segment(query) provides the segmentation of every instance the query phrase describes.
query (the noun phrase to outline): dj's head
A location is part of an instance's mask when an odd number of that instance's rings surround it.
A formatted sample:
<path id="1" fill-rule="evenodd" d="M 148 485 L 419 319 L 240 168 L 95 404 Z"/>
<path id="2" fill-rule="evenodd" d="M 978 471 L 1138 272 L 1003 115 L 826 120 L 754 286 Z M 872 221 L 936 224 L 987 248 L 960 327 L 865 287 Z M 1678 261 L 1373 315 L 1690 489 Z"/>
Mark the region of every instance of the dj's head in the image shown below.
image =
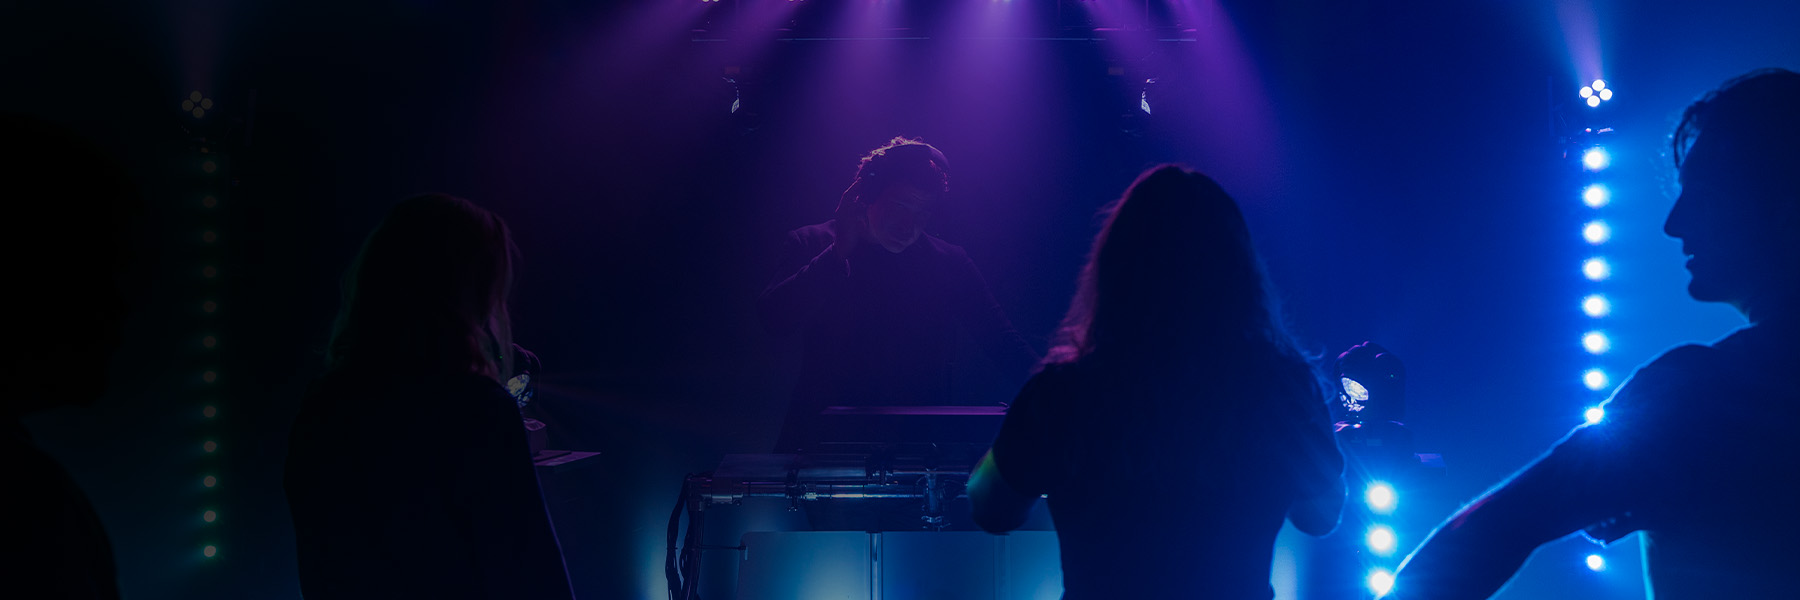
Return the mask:
<path id="1" fill-rule="evenodd" d="M 1665 223 L 1665 233 L 1681 241 L 1692 278 L 1687 290 L 1696 300 L 1729 303 L 1754 319 L 1800 300 L 1800 286 L 1792 275 L 1800 272 L 1800 240 L 1793 233 L 1800 229 L 1800 73 L 1781 69 L 1758 70 L 1729 81 L 1687 108 L 1673 137 L 1673 156 L 1680 175 L 1681 192 Z"/>
<path id="2" fill-rule="evenodd" d="M 857 174 L 858 198 L 868 209 L 869 233 L 881 246 L 892 252 L 902 252 L 922 235 L 931 215 L 948 193 L 947 162 L 942 152 L 921 140 L 896 137 L 862 158 Z"/>

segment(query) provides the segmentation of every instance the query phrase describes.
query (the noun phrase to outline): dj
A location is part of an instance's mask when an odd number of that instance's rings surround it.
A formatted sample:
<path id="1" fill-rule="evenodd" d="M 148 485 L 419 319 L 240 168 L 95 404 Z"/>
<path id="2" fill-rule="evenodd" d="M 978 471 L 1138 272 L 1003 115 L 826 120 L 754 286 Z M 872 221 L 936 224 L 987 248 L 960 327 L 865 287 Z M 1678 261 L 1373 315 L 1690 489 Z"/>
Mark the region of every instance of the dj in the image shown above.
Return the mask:
<path id="1" fill-rule="evenodd" d="M 801 333 L 804 363 L 776 451 L 791 452 L 810 450 L 826 437 L 819 414 L 827 406 L 949 405 L 951 366 L 962 330 L 968 332 L 1003 373 L 1022 379 L 1039 358 L 1013 327 L 965 250 L 924 232 L 933 208 L 943 202 L 948 190 L 947 163 L 941 151 L 919 140 L 897 137 L 863 157 L 855 179 L 842 196 L 833 220 L 788 232 L 782 252 L 781 270 L 758 300 L 758 314 L 766 330 L 777 336 Z"/>

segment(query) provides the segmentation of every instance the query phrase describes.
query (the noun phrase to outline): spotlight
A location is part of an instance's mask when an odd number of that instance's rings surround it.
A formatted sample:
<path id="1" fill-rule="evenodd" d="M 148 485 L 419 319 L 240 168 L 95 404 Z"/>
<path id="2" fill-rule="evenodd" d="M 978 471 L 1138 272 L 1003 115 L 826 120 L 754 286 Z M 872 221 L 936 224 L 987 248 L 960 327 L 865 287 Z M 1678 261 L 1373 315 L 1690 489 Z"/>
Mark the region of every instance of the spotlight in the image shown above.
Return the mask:
<path id="1" fill-rule="evenodd" d="M 215 546 L 211 545 L 208 545 L 203 548 L 202 553 L 206 558 L 212 558 L 216 556 L 217 550 Z"/>
<path id="2" fill-rule="evenodd" d="M 1599 369 L 1590 369 L 1583 374 L 1583 383 L 1591 390 L 1598 391 L 1605 388 L 1609 383 L 1609 378 L 1605 372 Z"/>
<path id="3" fill-rule="evenodd" d="M 1387 556 L 1393 553 L 1397 545 L 1397 539 L 1395 533 L 1390 527 L 1383 525 L 1377 525 L 1369 529 L 1365 539 L 1370 550 L 1380 556 Z"/>
<path id="4" fill-rule="evenodd" d="M 1583 192 L 1583 200 L 1586 205 L 1592 208 L 1600 208 L 1606 205 L 1610 200 L 1610 191 L 1606 186 L 1599 184 L 1594 184 L 1587 187 Z"/>
<path id="5" fill-rule="evenodd" d="M 1587 296 L 1583 301 L 1582 310 L 1589 316 L 1595 318 L 1601 318 L 1607 316 L 1610 312 L 1611 308 L 1610 303 L 1604 296 L 1597 294 Z"/>
<path id="6" fill-rule="evenodd" d="M 1597 406 L 1588 408 L 1584 413 L 1585 421 L 1589 424 L 1596 424 L 1603 420 L 1605 413 L 1603 408 Z"/>
<path id="7" fill-rule="evenodd" d="M 1586 98 L 1586 104 L 1590 107 L 1598 107 L 1601 103 L 1601 98 L 1598 96 L 1591 95 Z"/>
<path id="8" fill-rule="evenodd" d="M 216 407 L 208 405 L 204 407 L 202 411 L 203 416 L 207 418 L 214 418 L 217 413 Z"/>
<path id="9" fill-rule="evenodd" d="M 209 98 L 205 98 L 201 91 L 193 91 L 183 101 L 181 105 L 183 111 L 191 114 L 196 118 L 202 118 L 207 110 L 210 110 L 213 106 L 213 101 Z"/>
<path id="10" fill-rule="evenodd" d="M 1383 482 L 1375 482 L 1370 485 L 1365 493 L 1365 501 L 1370 510 L 1378 514 L 1390 514 L 1397 506 L 1397 494 L 1391 486 Z"/>
<path id="11" fill-rule="evenodd" d="M 1607 86 L 1606 81 L 1598 79 L 1591 83 L 1592 89 L 1596 91 L 1602 91 L 1606 90 Z"/>
<path id="12" fill-rule="evenodd" d="M 1603 557 L 1597 554 L 1592 554 L 1586 557 L 1586 564 L 1589 569 L 1595 571 L 1601 571 L 1605 569 L 1605 561 Z"/>
<path id="13" fill-rule="evenodd" d="M 1610 164 L 1611 157 L 1609 152 L 1603 148 L 1596 146 L 1587 150 L 1583 153 L 1582 160 L 1583 165 L 1590 171 L 1599 171 L 1607 168 Z"/>
<path id="14" fill-rule="evenodd" d="M 1382 568 L 1377 568 L 1370 571 L 1367 577 L 1366 582 L 1368 589 L 1378 597 L 1384 595 L 1392 588 L 1393 582 L 1393 574 L 1387 570 Z"/>
<path id="15" fill-rule="evenodd" d="M 1595 96 L 1595 92 L 1591 86 L 1583 86 L 1579 92 L 1580 96 L 1585 99 L 1587 98 L 1591 98 Z"/>
<path id="16" fill-rule="evenodd" d="M 211 488 L 217 486 L 217 480 L 215 476 L 208 475 L 203 478 L 202 483 L 204 487 Z"/>
<path id="17" fill-rule="evenodd" d="M 1600 281 L 1608 278 L 1611 274 L 1611 268 L 1609 263 L 1603 258 L 1596 257 L 1589 259 L 1583 263 L 1582 270 L 1583 274 L 1589 279 L 1595 281 Z"/>
<path id="18" fill-rule="evenodd" d="M 1588 223 L 1583 229 L 1583 237 L 1591 244 L 1597 245 L 1605 242 L 1610 239 L 1611 233 L 1610 227 L 1603 221 L 1596 220 Z"/>
<path id="19" fill-rule="evenodd" d="M 1584 335 L 1582 339 L 1582 345 L 1590 354 L 1603 354 L 1611 349 L 1611 343 L 1609 338 L 1604 333 L 1597 331 L 1593 331 Z"/>
<path id="20" fill-rule="evenodd" d="M 1611 100 L 1614 94 L 1613 89 L 1604 89 L 1599 92 L 1598 97 L 1603 101 L 1607 101 Z"/>
<path id="21" fill-rule="evenodd" d="M 210 453 L 216 451 L 217 447 L 217 443 L 213 441 L 206 441 L 203 445 L 203 451 Z"/>
<path id="22" fill-rule="evenodd" d="M 202 518 L 204 522 L 210 523 L 215 521 L 217 517 L 216 511 L 208 510 L 203 512 Z"/>

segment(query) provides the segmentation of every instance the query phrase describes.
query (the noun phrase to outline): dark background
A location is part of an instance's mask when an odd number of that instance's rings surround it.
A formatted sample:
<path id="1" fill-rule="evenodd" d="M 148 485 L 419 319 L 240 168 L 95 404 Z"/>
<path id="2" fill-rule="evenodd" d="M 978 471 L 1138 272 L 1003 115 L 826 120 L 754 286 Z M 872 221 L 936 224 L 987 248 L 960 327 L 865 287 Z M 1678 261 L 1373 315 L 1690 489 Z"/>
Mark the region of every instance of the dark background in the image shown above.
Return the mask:
<path id="1" fill-rule="evenodd" d="M 141 291 L 127 346 L 108 371 L 113 391 L 99 407 L 43 413 L 28 422 L 36 440 L 72 470 L 110 529 L 126 598 L 296 597 L 291 533 L 279 484 L 286 433 L 306 381 L 317 374 L 342 269 L 388 206 L 413 192 L 440 191 L 471 198 L 508 218 L 525 258 L 513 306 L 516 339 L 545 360 L 543 406 L 555 416 L 553 446 L 602 452 L 577 501 L 560 505 L 576 585 L 592 597 L 660 597 L 663 521 L 682 474 L 710 469 L 723 453 L 764 451 L 773 441 L 797 360 L 791 344 L 762 335 L 751 312 L 781 231 L 826 219 L 861 154 L 894 135 L 922 136 L 950 155 L 954 202 L 935 229 L 969 251 L 1022 332 L 1041 349 L 1064 307 L 1101 207 L 1148 165 L 1178 160 L 1214 174 L 1241 202 L 1300 336 L 1322 355 L 1373 339 L 1406 359 L 1418 449 L 1447 457 L 1446 496 L 1468 499 L 1548 447 L 1598 398 L 1580 385 L 1583 294 L 1604 288 L 1617 311 L 1605 324 L 1617 348 L 1598 362 L 1618 375 L 1676 342 L 1717 338 L 1738 322 L 1729 310 L 1686 300 L 1676 245 L 1659 234 L 1672 194 L 1663 141 L 1685 102 L 1728 77 L 1759 66 L 1800 67 L 1800 6 L 1749 0 L 1616 2 L 1228 1 L 1183 42 L 1057 41 L 1078 4 L 1014 0 L 996 40 L 969 42 L 986 2 L 804 2 L 786 42 L 732 31 L 729 9 L 681 2 L 212 2 L 10 5 L 5 9 L 5 110 L 32 113 L 75 127 L 127 157 L 157 210 L 147 221 L 162 243 L 144 249 L 157 281 Z M 1600 289 L 1579 277 L 1585 209 L 1560 139 L 1579 123 L 1574 88 L 1603 75 L 1620 93 L 1603 117 L 1619 131 L 1613 147 L 1613 279 Z M 1596 575 L 1578 564 L 1591 547 L 1572 541 L 1543 550 L 1504 598 L 1641 596 L 1630 550 L 1608 552 L 1618 567 Z M 962 402 L 1005 401 L 1010 385 L 973 352 L 958 368 Z M 893 10 L 908 32 L 883 32 L 848 11 Z M 1143 79 L 1155 77 L 1155 112 L 1129 120 Z M 33 182 L 11 201 L 59 201 L 55 182 Z M 181 112 L 179 102 L 196 89 L 216 103 L 203 119 Z M 404 469 L 432 453 L 370 457 L 371 469 Z M 733 116 L 726 67 L 745 86 L 741 113 Z M 853 34 L 932 40 L 822 40 Z M 1425 532 L 1402 531 L 1403 549 Z"/>

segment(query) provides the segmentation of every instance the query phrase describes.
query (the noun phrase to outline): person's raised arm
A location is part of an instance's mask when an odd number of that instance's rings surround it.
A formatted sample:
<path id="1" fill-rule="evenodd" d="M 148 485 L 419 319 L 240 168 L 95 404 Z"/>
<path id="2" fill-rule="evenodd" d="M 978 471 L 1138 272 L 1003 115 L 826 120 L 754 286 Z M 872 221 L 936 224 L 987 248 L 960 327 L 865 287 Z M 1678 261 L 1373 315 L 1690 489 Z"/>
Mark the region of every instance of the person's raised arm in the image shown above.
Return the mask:
<path id="1" fill-rule="evenodd" d="M 1671 351 L 1636 374 L 1604 405 L 1607 417 L 1599 423 L 1578 427 L 1538 460 L 1445 520 L 1402 564 L 1388 599 L 1399 600 L 1485 599 L 1500 590 L 1538 546 L 1631 511 L 1653 485 L 1655 448 L 1673 425 L 1661 409 L 1681 394 L 1688 377 L 1686 366 L 1705 359 L 1693 346 Z"/>
<path id="2" fill-rule="evenodd" d="M 454 489 L 456 504 L 465 512 L 484 588 L 482 597 L 540 598 L 557 599 L 574 598 L 569 579 L 529 453 L 522 421 L 515 403 L 498 385 L 489 383 L 484 389 L 468 392 L 471 396 L 452 408 L 468 411 L 462 427 L 465 445 L 455 450 L 457 459 Z"/>
<path id="3" fill-rule="evenodd" d="M 1306 419 L 1299 424 L 1296 448 L 1299 495 L 1289 508 L 1288 519 L 1300 532 L 1321 537 L 1330 534 L 1338 525 L 1346 494 L 1346 488 L 1343 479 L 1344 460 L 1330 429 L 1330 416 L 1315 385 L 1305 385 L 1307 392 L 1300 398 Z"/>
<path id="4" fill-rule="evenodd" d="M 1060 485 L 1068 464 L 1067 450 L 1069 441 L 1058 417 L 1063 398 L 1056 395 L 1070 393 L 1060 367 L 1052 365 L 1029 380 L 1008 409 L 1000 431 L 992 447 L 971 475 L 967 490 L 975 523 L 989 533 L 1003 533 L 1021 526 L 1040 497 Z"/>
<path id="5" fill-rule="evenodd" d="M 772 281 L 759 296 L 757 304 L 758 317 L 766 331 L 778 336 L 793 333 L 838 291 L 849 277 L 849 257 L 864 237 L 866 226 L 866 206 L 859 200 L 859 184 L 854 184 L 844 193 L 831 227 L 833 240 L 821 248 L 790 232 L 781 247 L 778 270 Z"/>

